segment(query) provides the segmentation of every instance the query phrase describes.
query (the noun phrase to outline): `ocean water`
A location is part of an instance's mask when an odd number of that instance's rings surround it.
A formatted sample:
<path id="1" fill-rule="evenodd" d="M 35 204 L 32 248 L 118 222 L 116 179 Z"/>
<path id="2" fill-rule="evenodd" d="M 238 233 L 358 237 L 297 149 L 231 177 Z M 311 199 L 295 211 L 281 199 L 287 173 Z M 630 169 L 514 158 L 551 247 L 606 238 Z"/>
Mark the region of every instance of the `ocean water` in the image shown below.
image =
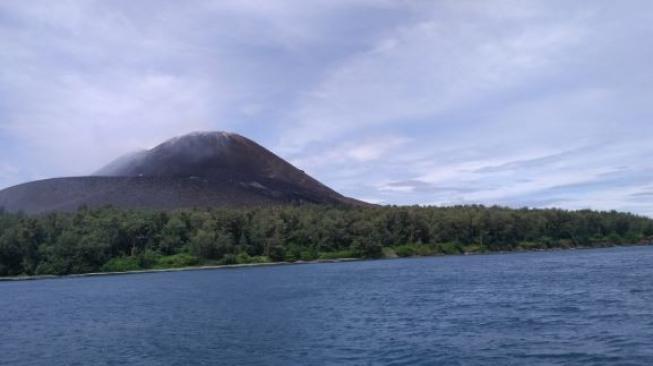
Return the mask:
<path id="1" fill-rule="evenodd" d="M 369 261 L 331 264 L 319 264 L 31 281 L 0 284 L 0 365 L 534 365 L 581 364 L 604 365 L 653 365 L 653 246 L 607 249 Z"/>

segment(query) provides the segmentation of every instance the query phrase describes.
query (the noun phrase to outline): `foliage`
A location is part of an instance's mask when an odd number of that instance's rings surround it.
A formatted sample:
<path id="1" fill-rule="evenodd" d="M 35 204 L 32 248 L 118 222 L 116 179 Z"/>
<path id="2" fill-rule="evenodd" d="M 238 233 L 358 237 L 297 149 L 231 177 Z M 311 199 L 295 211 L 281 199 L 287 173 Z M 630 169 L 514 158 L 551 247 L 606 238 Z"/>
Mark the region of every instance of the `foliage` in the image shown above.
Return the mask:
<path id="1" fill-rule="evenodd" d="M 342 251 L 326 252 L 320 253 L 319 258 L 319 259 L 323 260 L 327 260 L 352 258 L 356 258 L 356 257 L 355 253 L 351 250 L 340 250 Z"/>
<path id="2" fill-rule="evenodd" d="M 193 266 L 197 265 L 201 263 L 200 259 L 187 253 L 178 253 L 178 254 L 166 256 L 162 256 L 158 258 L 154 267 L 157 268 L 180 268 Z"/>
<path id="3" fill-rule="evenodd" d="M 137 270 L 143 269 L 142 268 L 139 261 L 137 257 L 116 257 L 118 258 L 113 258 L 103 265 L 101 269 L 104 272 L 121 272 Z"/>
<path id="4" fill-rule="evenodd" d="M 476 206 L 434 207 L 347 207 L 303 205 L 299 206 L 165 211 L 92 209 L 83 208 L 74 213 L 55 213 L 39 216 L 29 216 L 0 212 L 0 276 L 43 274 L 62 274 L 192 266 L 202 264 L 238 264 L 344 258 L 378 258 L 391 253 L 403 257 L 421 255 L 456 254 L 475 252 L 585 247 L 651 242 L 653 238 L 653 219 L 619 212 L 547 210 Z"/>
<path id="5" fill-rule="evenodd" d="M 439 253 L 433 245 L 425 244 L 404 244 L 406 245 L 401 245 L 394 248 L 395 253 L 400 257 L 423 256 L 427 256 Z"/>

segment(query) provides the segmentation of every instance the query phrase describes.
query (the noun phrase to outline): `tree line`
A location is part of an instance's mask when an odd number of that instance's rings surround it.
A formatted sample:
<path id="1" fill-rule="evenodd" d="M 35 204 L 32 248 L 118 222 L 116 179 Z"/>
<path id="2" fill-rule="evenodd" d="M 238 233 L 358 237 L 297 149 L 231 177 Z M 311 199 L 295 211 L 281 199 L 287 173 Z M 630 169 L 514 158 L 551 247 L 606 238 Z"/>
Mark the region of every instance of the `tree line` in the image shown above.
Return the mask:
<path id="1" fill-rule="evenodd" d="M 74 213 L 54 213 L 36 216 L 0 212 L 0 276 L 65 274 L 189 266 L 203 264 L 228 264 L 344 258 L 378 258 L 386 256 L 403 256 L 602 246 L 622 244 L 648 243 L 653 241 L 653 219 L 626 213 L 545 209 L 515 209 L 483 206 L 427 207 L 412 206 L 354 207 L 304 205 L 296 206 L 230 209 L 223 208 L 168 211 L 138 210 L 122 210 L 109 207 L 97 209 L 82 208 Z"/>

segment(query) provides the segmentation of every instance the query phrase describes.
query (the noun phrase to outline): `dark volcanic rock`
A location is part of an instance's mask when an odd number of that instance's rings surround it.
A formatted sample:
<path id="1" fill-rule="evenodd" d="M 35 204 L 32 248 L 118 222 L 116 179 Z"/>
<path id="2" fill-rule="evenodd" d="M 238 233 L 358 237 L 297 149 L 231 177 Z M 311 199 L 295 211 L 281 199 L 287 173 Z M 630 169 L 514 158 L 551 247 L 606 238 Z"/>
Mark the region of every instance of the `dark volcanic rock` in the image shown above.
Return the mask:
<path id="1" fill-rule="evenodd" d="M 191 207 L 248 206 L 300 203 L 349 204 L 360 204 L 364 203 L 340 195 L 256 143 L 240 135 L 222 132 L 196 133 L 172 139 L 152 149 L 121 157 L 97 172 L 95 176 L 51 179 L 27 183 L 0 191 L 0 206 L 9 211 L 23 211 L 27 213 L 74 210 L 83 205 L 94 207 L 109 205 L 126 208 L 146 208 L 169 209 Z"/>

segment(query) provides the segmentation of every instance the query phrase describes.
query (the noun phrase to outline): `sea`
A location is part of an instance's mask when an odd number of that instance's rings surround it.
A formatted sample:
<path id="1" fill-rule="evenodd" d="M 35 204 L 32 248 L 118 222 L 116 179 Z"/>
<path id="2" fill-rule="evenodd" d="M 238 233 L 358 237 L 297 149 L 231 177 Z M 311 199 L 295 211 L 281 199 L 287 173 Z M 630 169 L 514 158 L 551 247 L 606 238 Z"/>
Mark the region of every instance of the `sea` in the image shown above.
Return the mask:
<path id="1" fill-rule="evenodd" d="M 156 273 L 11 282 L 0 282 L 0 365 L 506 365 L 653 365 L 653 246 L 419 258 Z"/>

